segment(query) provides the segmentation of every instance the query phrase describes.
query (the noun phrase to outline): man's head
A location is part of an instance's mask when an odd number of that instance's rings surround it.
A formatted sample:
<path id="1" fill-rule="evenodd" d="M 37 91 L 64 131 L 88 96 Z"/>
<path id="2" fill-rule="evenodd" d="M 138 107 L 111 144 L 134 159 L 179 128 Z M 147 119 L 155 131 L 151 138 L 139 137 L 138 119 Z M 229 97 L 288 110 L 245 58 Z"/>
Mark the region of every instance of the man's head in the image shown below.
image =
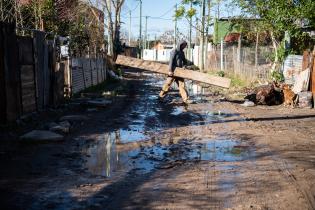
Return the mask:
<path id="1" fill-rule="evenodd" d="M 178 43 L 177 48 L 177 50 L 179 50 L 183 51 L 187 46 L 187 42 L 183 40 L 182 40 Z"/>
<path id="2" fill-rule="evenodd" d="M 183 50 L 187 47 L 187 43 L 185 42 L 184 42 L 180 45 L 180 49 Z"/>

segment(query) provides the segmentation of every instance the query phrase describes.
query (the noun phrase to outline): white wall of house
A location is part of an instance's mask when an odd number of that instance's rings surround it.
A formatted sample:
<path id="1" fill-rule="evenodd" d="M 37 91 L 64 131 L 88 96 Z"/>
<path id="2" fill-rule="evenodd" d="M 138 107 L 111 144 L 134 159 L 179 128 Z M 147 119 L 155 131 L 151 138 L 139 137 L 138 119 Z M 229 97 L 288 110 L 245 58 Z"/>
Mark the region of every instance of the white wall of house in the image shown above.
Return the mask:
<path id="1" fill-rule="evenodd" d="M 149 50 L 151 49 L 144 49 L 143 52 L 143 59 L 145 60 L 152 61 L 156 61 L 157 59 L 157 51 L 159 51 L 155 49 Z"/>
<path id="2" fill-rule="evenodd" d="M 152 61 L 165 62 L 169 62 L 170 56 L 172 49 L 165 49 L 161 50 L 151 49 L 144 49 L 143 52 L 143 59 L 145 60 Z M 186 58 L 190 61 L 192 61 L 194 65 L 199 66 L 199 64 L 200 56 L 199 58 L 200 52 L 200 46 L 196 46 L 192 49 L 190 49 L 190 54 L 188 51 L 189 49 L 186 49 L 185 52 Z M 213 48 L 211 44 L 208 44 L 206 51 L 208 52 L 212 50 L 213 50 Z M 205 58 L 207 55 L 207 53 L 205 53 Z"/>

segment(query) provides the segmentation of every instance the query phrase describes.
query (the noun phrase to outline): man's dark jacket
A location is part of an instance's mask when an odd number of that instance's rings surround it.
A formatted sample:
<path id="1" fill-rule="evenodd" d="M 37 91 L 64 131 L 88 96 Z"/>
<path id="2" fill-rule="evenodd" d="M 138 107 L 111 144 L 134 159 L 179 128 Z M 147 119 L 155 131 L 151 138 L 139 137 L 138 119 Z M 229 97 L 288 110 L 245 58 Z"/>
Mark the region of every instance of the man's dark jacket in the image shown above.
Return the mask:
<path id="1" fill-rule="evenodd" d="M 187 61 L 184 53 L 182 49 L 181 51 L 181 46 L 185 44 L 186 45 L 188 44 L 184 41 L 180 41 L 177 45 L 176 49 L 172 50 L 170 57 L 169 66 L 169 70 L 170 72 L 174 72 L 175 68 L 178 67 L 184 67 L 182 66 L 187 65 Z"/>

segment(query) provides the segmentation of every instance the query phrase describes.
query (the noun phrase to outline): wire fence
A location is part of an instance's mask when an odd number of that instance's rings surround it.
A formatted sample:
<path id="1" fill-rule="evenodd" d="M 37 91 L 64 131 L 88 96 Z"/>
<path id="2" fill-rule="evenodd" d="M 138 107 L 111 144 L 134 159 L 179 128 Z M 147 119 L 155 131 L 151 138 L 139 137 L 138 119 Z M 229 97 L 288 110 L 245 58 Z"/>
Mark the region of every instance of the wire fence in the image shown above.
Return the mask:
<path id="1" fill-rule="evenodd" d="M 208 53 L 207 66 L 207 70 L 214 72 L 222 71 L 228 74 L 236 75 L 240 77 L 245 80 L 253 80 L 257 79 L 268 80 L 270 77 L 271 59 L 272 52 L 272 48 L 264 46 L 259 46 L 257 51 L 255 47 L 243 47 L 240 49 L 236 46 L 230 46 L 226 47 L 223 47 L 223 53 L 220 47 L 214 48 Z"/>

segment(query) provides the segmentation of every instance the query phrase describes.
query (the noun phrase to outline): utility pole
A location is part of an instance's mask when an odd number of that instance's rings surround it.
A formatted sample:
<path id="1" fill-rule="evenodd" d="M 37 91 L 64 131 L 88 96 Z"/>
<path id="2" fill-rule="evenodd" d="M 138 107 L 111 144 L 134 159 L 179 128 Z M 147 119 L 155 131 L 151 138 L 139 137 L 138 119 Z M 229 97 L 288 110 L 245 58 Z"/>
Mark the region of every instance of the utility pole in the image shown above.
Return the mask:
<path id="1" fill-rule="evenodd" d="M 190 17 L 189 22 L 189 36 L 188 51 L 188 58 L 189 60 L 193 60 L 191 57 L 191 50 L 192 34 L 192 17 Z M 192 8 L 192 0 L 190 3 L 190 11 Z"/>
<path id="2" fill-rule="evenodd" d="M 128 42 L 130 47 L 131 43 L 131 10 L 129 10 L 129 34 L 128 32 L 129 37 Z"/>
<path id="3" fill-rule="evenodd" d="M 138 0 L 140 1 L 140 21 L 139 36 L 139 46 L 140 54 L 140 58 L 142 58 L 142 0 Z"/>
<path id="4" fill-rule="evenodd" d="M 201 29 L 202 27 L 201 34 L 201 57 L 200 61 L 201 59 L 200 67 L 203 72 L 204 70 L 204 57 L 205 53 L 204 51 L 205 37 L 204 32 L 205 34 L 205 12 L 206 2 L 207 1 L 203 0 L 202 5 L 202 21 L 201 25 L 202 23 Z"/>
<path id="5" fill-rule="evenodd" d="M 147 24 L 148 16 L 145 16 L 146 21 L 145 22 L 145 31 L 144 44 L 144 49 L 147 49 Z"/>
<path id="6" fill-rule="evenodd" d="M 177 18 L 175 17 L 174 32 L 174 46 L 176 49 L 177 41 Z M 175 4 L 175 11 L 177 11 L 177 4 Z"/>
<path id="7" fill-rule="evenodd" d="M 206 36 L 205 41 L 206 39 L 205 43 L 206 41 L 205 47 L 206 45 L 205 52 L 205 58 L 204 62 L 205 64 L 205 68 L 209 67 L 208 66 L 207 63 L 208 65 L 208 49 L 209 51 L 208 46 L 209 41 L 208 39 L 209 31 L 209 27 L 211 19 L 211 15 L 210 17 L 211 11 L 211 0 L 207 0 L 207 14 L 206 29 L 205 34 Z"/>

